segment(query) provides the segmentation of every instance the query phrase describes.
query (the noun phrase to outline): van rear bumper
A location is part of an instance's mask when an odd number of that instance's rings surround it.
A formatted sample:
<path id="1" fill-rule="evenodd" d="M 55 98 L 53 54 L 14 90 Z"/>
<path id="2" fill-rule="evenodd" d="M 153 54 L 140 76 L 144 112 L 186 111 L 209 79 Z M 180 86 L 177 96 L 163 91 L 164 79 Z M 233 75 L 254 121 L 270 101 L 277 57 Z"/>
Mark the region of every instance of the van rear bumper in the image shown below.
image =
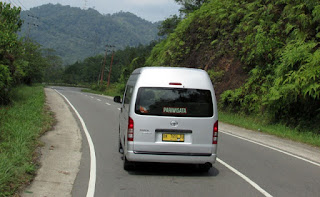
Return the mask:
<path id="1" fill-rule="evenodd" d="M 196 164 L 215 163 L 217 155 L 215 154 L 205 154 L 199 153 L 201 154 L 189 153 L 170 153 L 154 152 L 134 151 L 128 151 L 126 155 L 126 157 L 128 161 L 141 162 L 149 162 L 170 163 L 177 163 L 192 164 Z"/>

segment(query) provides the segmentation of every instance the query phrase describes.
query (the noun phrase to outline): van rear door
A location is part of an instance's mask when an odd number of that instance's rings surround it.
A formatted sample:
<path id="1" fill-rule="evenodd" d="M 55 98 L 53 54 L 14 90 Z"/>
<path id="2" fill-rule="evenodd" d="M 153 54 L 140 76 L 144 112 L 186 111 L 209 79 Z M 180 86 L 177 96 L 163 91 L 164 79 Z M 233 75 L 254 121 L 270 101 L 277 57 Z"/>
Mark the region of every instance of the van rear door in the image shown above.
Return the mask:
<path id="1" fill-rule="evenodd" d="M 212 145 L 214 118 L 213 95 L 210 90 L 175 88 L 145 87 L 139 87 L 135 105 L 134 128 L 134 142 L 133 148 L 136 153 L 151 154 L 186 155 L 211 155 L 212 151 Z"/>

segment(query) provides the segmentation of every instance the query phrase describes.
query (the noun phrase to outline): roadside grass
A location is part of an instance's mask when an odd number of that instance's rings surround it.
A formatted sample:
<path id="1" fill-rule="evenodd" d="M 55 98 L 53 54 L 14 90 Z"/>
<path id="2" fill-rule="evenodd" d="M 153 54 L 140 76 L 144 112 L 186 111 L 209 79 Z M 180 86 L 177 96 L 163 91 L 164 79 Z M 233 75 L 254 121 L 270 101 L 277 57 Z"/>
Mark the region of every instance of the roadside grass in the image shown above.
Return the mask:
<path id="1" fill-rule="evenodd" d="M 219 113 L 219 121 L 234 125 L 248 129 L 273 135 L 283 138 L 289 139 L 294 141 L 308 144 L 314 146 L 320 147 L 320 136 L 315 133 L 311 131 L 306 131 L 308 130 L 303 131 L 293 128 L 291 128 L 282 124 L 271 124 L 258 116 L 254 117 L 241 115 L 227 112 L 220 110 Z"/>
<path id="2" fill-rule="evenodd" d="M 120 91 L 119 84 L 110 84 L 110 86 L 109 87 L 102 91 L 91 89 L 82 89 L 82 92 L 86 92 L 103 95 L 112 96 L 112 97 L 117 96 L 121 96 L 121 97 L 123 96 L 123 92 Z"/>
<path id="3" fill-rule="evenodd" d="M 53 114 L 48 109 L 45 105 L 45 99 L 44 88 L 39 85 L 35 86 L 21 86 L 14 89 L 11 94 L 12 102 L 10 106 L 4 107 L 1 106 L 0 113 L 0 192 L 0 196 L 11 196 L 15 195 L 27 184 L 32 180 L 38 167 L 37 160 L 39 156 L 35 150 L 41 145 L 41 143 L 38 138 L 52 127 L 54 120 Z"/>

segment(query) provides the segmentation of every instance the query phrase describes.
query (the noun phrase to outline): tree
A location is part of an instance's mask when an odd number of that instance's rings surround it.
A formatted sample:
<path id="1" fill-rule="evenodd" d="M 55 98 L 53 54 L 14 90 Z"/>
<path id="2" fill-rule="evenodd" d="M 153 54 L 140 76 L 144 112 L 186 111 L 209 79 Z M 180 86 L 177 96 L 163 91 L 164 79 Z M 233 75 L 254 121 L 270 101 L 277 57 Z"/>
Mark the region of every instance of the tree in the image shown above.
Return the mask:
<path id="1" fill-rule="evenodd" d="M 182 5 L 182 8 L 180 9 L 180 13 L 184 14 L 188 15 L 187 14 L 191 13 L 196 10 L 200 8 L 202 4 L 207 2 L 210 0 L 175 0 L 178 4 Z"/>
<path id="2" fill-rule="evenodd" d="M 0 1 L 0 100 L 1 104 L 5 104 L 9 102 L 8 95 L 8 89 L 10 88 L 12 81 L 14 81 L 15 74 L 20 70 L 20 64 L 15 63 L 16 56 L 22 52 L 21 44 L 16 33 L 20 29 L 22 22 L 20 19 L 20 14 L 21 8 L 13 7 L 9 4 L 4 3 Z"/>
<path id="3" fill-rule="evenodd" d="M 28 40 L 22 44 L 24 44 L 24 53 L 22 58 L 22 62 L 26 62 L 24 65 L 23 69 L 24 73 L 23 79 L 23 83 L 30 85 L 35 82 L 42 82 L 44 78 L 44 73 L 45 69 L 50 66 L 49 65 L 47 59 L 43 57 L 42 53 L 42 49 L 41 49 L 39 44 L 37 43 L 33 43 Z"/>
<path id="4" fill-rule="evenodd" d="M 205 3 L 209 1 L 210 0 L 175 0 L 178 4 L 182 6 L 179 11 L 180 11 L 180 16 L 174 15 L 169 18 L 168 18 L 162 22 L 160 26 L 158 28 L 159 30 L 158 35 L 161 36 L 166 36 L 173 32 L 174 30 L 182 19 L 183 17 L 181 16 L 185 15 L 185 16 L 193 12 L 201 7 L 203 3 Z"/>
<path id="5" fill-rule="evenodd" d="M 168 35 L 174 31 L 174 30 L 177 26 L 181 20 L 181 17 L 176 16 L 178 15 L 173 15 L 172 17 L 168 18 L 161 23 L 161 24 L 158 28 L 159 30 L 158 35 L 160 36 L 164 36 Z"/>
<path id="6" fill-rule="evenodd" d="M 43 48 L 42 53 L 48 64 L 48 66 L 44 71 L 44 80 L 45 82 L 49 82 L 58 83 L 62 81 L 63 69 L 63 63 L 62 58 L 56 55 L 56 51 L 53 49 L 44 49 Z"/>

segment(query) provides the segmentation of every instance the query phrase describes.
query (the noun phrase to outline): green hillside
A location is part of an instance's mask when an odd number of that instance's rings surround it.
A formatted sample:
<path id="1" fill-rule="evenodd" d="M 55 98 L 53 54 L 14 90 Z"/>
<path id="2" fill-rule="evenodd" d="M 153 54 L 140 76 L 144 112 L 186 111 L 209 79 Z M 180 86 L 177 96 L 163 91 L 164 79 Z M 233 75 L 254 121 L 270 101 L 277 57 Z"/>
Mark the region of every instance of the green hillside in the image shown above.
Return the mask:
<path id="1" fill-rule="evenodd" d="M 295 1 L 283 0 L 270 0 L 266 1 L 258 0 L 212 0 L 203 4 L 200 9 L 188 15 L 168 38 L 157 45 L 152 51 L 151 55 L 146 62 L 146 66 L 182 66 L 203 68 L 208 71 L 217 91 L 221 108 L 236 113 L 261 115 L 268 118 L 272 122 L 280 122 L 295 126 L 302 129 L 306 127 L 320 130 L 320 52 L 319 48 L 320 34 L 320 2 L 300 0 Z"/>
<path id="2" fill-rule="evenodd" d="M 153 40 L 158 39 L 157 32 L 158 23 L 152 23 L 140 18 L 133 14 L 125 12 L 122 12 L 111 15 L 103 15 L 93 9 L 84 10 L 67 6 L 48 4 L 42 6 L 30 9 L 30 11 L 21 11 L 21 19 L 25 21 L 21 30 L 20 35 L 28 37 L 42 45 L 45 48 L 51 48 L 55 50 L 60 57 L 64 60 L 65 64 L 71 64 L 78 60 L 82 60 L 86 57 L 92 56 L 101 53 L 105 50 L 105 45 L 115 45 L 117 49 L 121 49 L 127 46 L 136 46 L 140 44 L 147 44 Z"/>

